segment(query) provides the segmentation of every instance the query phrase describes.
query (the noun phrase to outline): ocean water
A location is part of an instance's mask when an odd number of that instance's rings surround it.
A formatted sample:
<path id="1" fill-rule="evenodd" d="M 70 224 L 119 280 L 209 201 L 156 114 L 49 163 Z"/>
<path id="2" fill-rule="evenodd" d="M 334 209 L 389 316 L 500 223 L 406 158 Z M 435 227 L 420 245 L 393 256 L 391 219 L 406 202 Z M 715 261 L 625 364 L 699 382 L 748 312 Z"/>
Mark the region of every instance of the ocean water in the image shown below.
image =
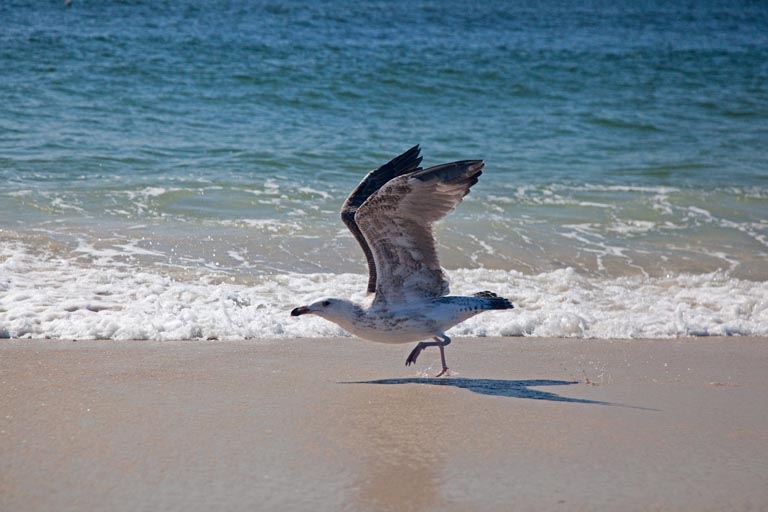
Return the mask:
<path id="1" fill-rule="evenodd" d="M 511 298 L 516 310 L 480 315 L 451 331 L 458 336 L 668 337 L 718 335 L 768 335 L 768 6 L 763 2 L 517 2 L 401 1 L 375 2 L 97 1 L 75 0 L 68 9 L 63 2 L 2 2 L 0 13 L 0 337 L 155 339 L 255 339 L 290 336 L 337 336 L 343 331 L 319 318 L 289 318 L 291 308 L 323 296 L 362 297 L 367 274 L 361 252 L 339 219 L 338 210 L 346 195 L 368 171 L 418 143 L 427 166 L 459 159 L 485 159 L 486 172 L 458 209 L 437 226 L 440 256 L 456 294 L 488 289 Z"/>

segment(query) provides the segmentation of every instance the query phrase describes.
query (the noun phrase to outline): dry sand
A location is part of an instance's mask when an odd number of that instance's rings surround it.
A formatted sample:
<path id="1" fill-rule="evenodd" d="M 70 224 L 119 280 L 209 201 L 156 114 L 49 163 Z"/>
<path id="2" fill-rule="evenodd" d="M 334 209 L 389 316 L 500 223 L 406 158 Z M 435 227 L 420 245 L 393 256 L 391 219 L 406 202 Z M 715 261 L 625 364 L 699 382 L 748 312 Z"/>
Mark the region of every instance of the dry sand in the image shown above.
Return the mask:
<path id="1" fill-rule="evenodd" d="M 456 338 L 446 353 L 454 375 L 440 379 L 423 378 L 420 373 L 439 369 L 439 352 L 426 350 L 416 369 L 402 366 L 411 346 L 387 346 L 350 339 L 312 339 L 239 342 L 56 341 L 4 340 L 0 342 L 0 501 L 1 511 L 312 510 L 391 511 L 768 510 L 768 340 L 752 338 L 611 341 L 587 340 Z"/>

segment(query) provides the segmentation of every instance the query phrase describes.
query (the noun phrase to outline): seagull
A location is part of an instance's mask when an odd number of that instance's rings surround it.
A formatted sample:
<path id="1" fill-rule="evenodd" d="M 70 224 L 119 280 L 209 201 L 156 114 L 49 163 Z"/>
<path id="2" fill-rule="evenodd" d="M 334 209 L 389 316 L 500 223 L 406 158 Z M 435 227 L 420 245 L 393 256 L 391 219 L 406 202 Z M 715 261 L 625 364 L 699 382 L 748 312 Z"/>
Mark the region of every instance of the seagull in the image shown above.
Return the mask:
<path id="1" fill-rule="evenodd" d="M 419 342 L 406 359 L 406 366 L 414 364 L 423 350 L 429 347 L 439 347 L 443 370 L 436 377 L 448 373 L 444 348 L 452 342 L 444 331 L 484 311 L 513 309 L 511 302 L 489 291 L 478 292 L 471 296 L 450 296 L 448 278 L 439 263 L 433 229 L 434 223 L 455 209 L 479 178 L 485 165 L 482 160 L 468 160 L 446 163 L 425 169 L 421 168 L 420 147 L 417 145 L 368 174 L 352 192 L 343 204 L 340 216 L 364 252 L 369 270 L 366 300 L 362 303 L 336 298 L 328 298 L 291 310 L 291 316 L 314 314 L 334 323 L 356 336 L 370 341 L 386 343 L 404 343 Z"/>

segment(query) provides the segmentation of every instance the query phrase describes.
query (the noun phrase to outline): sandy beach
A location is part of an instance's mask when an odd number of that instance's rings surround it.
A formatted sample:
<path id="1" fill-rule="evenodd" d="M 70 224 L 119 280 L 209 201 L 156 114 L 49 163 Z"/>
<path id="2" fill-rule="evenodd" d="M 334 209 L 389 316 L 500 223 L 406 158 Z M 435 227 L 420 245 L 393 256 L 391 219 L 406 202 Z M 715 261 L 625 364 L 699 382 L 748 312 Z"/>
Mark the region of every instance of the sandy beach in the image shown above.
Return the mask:
<path id="1" fill-rule="evenodd" d="M 453 373 L 449 378 L 429 378 L 439 367 L 438 351 L 424 353 L 416 368 L 402 365 L 410 347 L 373 344 L 353 339 L 301 339 L 240 342 L 199 342 L 3 340 L 0 345 L 0 507 L 3 511 L 272 510 L 390 510 L 395 511 L 610 510 L 731 511 L 768 509 L 768 340 L 755 338 L 706 338 L 671 340 L 573 340 L 526 338 L 457 338 L 446 353 Z"/>

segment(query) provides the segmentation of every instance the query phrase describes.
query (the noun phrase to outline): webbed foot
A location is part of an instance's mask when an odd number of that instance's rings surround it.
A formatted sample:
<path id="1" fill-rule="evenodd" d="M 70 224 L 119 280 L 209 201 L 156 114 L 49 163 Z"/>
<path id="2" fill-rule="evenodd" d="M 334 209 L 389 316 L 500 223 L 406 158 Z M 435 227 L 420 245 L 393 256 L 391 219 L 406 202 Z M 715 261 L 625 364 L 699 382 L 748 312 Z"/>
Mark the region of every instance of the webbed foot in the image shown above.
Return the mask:
<path id="1" fill-rule="evenodd" d="M 407 358 L 405 365 L 408 366 L 415 363 L 418 357 L 424 348 L 425 348 L 422 343 L 419 343 L 411 352 Z"/>

